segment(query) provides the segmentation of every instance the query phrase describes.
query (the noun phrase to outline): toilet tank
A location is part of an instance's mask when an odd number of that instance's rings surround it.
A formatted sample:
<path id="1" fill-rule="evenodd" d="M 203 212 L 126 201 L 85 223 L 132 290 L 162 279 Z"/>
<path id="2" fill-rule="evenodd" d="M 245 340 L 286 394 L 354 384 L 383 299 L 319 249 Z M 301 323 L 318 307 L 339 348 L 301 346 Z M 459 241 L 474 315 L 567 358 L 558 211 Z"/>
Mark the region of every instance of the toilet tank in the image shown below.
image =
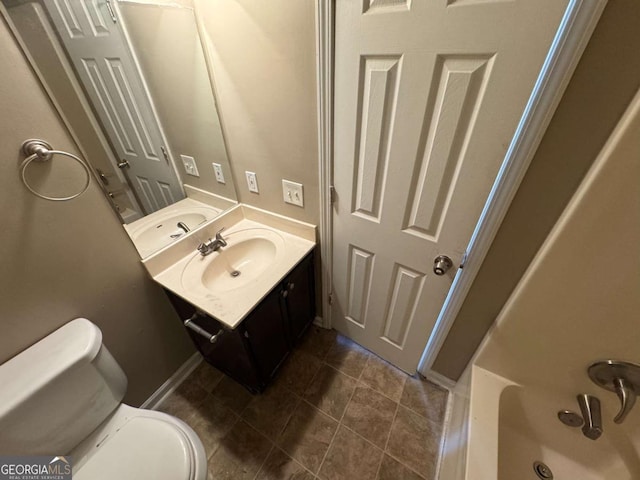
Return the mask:
<path id="1" fill-rule="evenodd" d="M 68 323 L 0 366 L 0 450 L 1 454 L 44 455 L 66 455 L 113 412 L 120 403 L 126 390 L 127 382 L 125 374 L 110 353 L 102 344 L 102 331 L 87 319 L 79 318 Z"/>

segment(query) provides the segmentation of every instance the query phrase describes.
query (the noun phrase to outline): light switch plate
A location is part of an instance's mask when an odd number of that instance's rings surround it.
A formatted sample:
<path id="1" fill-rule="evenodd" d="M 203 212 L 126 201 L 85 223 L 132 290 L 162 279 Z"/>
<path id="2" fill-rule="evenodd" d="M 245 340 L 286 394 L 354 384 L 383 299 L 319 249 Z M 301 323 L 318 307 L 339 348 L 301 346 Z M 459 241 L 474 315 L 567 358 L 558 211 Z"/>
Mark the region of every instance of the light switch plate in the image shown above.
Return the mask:
<path id="1" fill-rule="evenodd" d="M 182 161 L 184 166 L 185 172 L 189 175 L 196 177 L 200 177 L 197 167 L 196 163 L 194 158 L 189 156 L 184 155 L 180 155 Z"/>
<path id="2" fill-rule="evenodd" d="M 282 179 L 283 193 L 283 198 L 285 202 L 291 204 L 296 205 L 302 207 L 304 206 L 303 189 L 303 185 L 302 184 Z"/>
<path id="3" fill-rule="evenodd" d="M 217 163 L 212 163 L 213 168 L 217 182 L 225 185 L 225 181 L 221 165 Z"/>
<path id="4" fill-rule="evenodd" d="M 259 193 L 257 178 L 257 176 L 255 172 L 245 171 L 247 182 L 248 187 L 249 191 L 255 193 Z"/>

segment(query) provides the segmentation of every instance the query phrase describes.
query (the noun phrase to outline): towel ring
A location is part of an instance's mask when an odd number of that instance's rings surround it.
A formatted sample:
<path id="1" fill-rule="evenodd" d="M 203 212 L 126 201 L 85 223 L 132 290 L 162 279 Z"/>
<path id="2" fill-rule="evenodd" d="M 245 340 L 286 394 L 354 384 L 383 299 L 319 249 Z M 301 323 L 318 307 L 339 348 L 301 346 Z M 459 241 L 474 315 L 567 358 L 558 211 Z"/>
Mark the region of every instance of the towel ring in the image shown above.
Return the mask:
<path id="1" fill-rule="evenodd" d="M 48 142 L 37 139 L 29 139 L 22 143 L 22 150 L 24 154 L 29 156 L 20 164 L 20 172 L 22 181 L 28 190 L 39 198 L 52 201 L 67 201 L 78 197 L 84 193 L 89 187 L 91 179 L 91 173 L 87 164 L 79 157 L 71 153 L 58 150 L 54 150 Z M 86 174 L 86 180 L 80 192 L 69 196 L 61 197 L 54 197 L 43 195 L 32 188 L 27 182 L 25 173 L 27 168 L 33 161 L 42 162 L 48 161 L 56 154 L 68 157 L 76 161 L 83 167 Z"/>

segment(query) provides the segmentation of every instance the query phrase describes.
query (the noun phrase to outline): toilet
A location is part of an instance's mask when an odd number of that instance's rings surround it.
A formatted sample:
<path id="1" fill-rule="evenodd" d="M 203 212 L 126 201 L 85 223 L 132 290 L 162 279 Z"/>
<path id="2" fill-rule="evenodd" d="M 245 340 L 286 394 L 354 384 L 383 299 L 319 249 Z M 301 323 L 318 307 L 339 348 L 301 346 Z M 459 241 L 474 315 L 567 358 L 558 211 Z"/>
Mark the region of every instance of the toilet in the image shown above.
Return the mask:
<path id="1" fill-rule="evenodd" d="M 160 412 L 135 408 L 121 403 L 126 391 L 127 381 L 125 374 L 102 342 L 102 331 L 87 319 L 79 318 L 68 323 L 37 343 L 0 366 L 0 451 L 4 455 L 71 455 L 74 480 L 205 480 L 207 476 L 207 461 L 204 447 L 194 431 L 181 420 Z"/>

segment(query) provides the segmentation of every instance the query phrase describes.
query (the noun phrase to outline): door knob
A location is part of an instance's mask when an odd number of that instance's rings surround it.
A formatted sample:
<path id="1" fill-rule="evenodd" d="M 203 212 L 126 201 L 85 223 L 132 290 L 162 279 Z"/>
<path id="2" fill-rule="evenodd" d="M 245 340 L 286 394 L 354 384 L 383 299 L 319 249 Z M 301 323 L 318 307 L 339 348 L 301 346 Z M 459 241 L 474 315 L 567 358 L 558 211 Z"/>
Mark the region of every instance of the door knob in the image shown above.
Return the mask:
<path id="1" fill-rule="evenodd" d="M 434 265 L 433 270 L 436 275 L 441 276 L 445 274 L 453 265 L 452 260 L 448 256 L 442 255 L 438 255 L 434 260 Z"/>
<path id="2" fill-rule="evenodd" d="M 124 159 L 117 163 L 117 166 L 121 169 L 123 169 L 127 167 L 130 167 L 128 160 Z"/>

